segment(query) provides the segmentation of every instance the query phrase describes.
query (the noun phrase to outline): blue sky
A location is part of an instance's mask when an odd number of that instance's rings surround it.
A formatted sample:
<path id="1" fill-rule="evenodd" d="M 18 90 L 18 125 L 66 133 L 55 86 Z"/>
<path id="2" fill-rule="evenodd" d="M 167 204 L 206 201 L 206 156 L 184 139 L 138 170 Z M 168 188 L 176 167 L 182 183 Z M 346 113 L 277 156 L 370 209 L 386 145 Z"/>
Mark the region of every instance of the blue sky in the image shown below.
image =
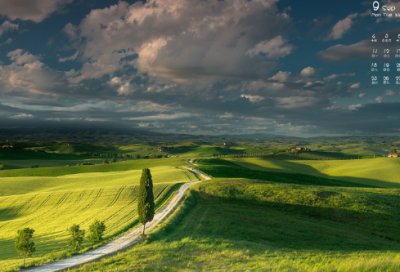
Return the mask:
<path id="1" fill-rule="evenodd" d="M 147 129 L 162 133 L 219 134 L 240 134 L 263 133 L 299 136 L 340 135 L 397 134 L 400 129 L 400 89 L 395 85 L 396 61 L 393 53 L 389 60 L 377 59 L 379 72 L 370 73 L 372 48 L 396 50 L 396 43 L 375 45 L 370 42 L 372 33 L 382 38 L 387 32 L 394 39 L 400 32 L 400 19 L 379 19 L 371 17 L 373 1 L 224 0 L 100 1 L 70 0 L 19 0 L 0 2 L 0 128 L 106 128 Z M 400 14 L 400 5 L 397 1 L 381 0 L 380 5 L 393 6 Z M 382 72 L 383 61 L 390 63 L 392 71 L 386 73 Z M 378 75 L 379 85 L 371 85 L 371 75 Z M 382 85 L 382 77 L 387 74 L 390 78 L 390 85 Z"/>

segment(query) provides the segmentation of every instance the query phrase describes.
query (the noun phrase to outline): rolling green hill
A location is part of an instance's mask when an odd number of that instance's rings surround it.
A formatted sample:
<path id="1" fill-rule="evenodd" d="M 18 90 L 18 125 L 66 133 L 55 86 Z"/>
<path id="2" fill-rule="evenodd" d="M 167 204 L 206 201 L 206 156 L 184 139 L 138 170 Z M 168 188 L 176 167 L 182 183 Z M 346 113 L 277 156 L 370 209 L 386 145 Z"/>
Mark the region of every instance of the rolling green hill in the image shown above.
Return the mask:
<path id="1" fill-rule="evenodd" d="M 217 181 L 203 182 L 193 188 L 191 195 L 175 214 L 143 243 L 115 256 L 87 265 L 71 271 L 312 271 L 316 272 L 337 271 L 398 271 L 400 264 L 400 234 L 397 229 L 400 222 L 400 190 L 334 187 L 267 183 L 260 181 L 240 179 L 221 179 Z"/>
<path id="2" fill-rule="evenodd" d="M 227 160 L 215 159 L 210 159 L 208 160 L 197 160 L 195 161 L 201 164 L 195 168 L 215 178 L 244 178 L 286 183 L 309 185 L 339 186 L 348 187 L 378 187 L 378 185 L 357 183 L 348 181 L 324 177 L 324 176 L 313 175 L 298 173 L 288 173 L 284 171 L 273 171 L 250 169 Z"/>
<path id="3" fill-rule="evenodd" d="M 104 220 L 107 227 L 106 238 L 110 238 L 137 224 L 136 198 L 142 168 L 156 165 L 159 160 L 137 160 L 128 162 L 129 169 L 138 169 L 136 170 L 100 172 L 93 172 L 56 176 L 36 176 L 0 177 L 0 253 L 0 271 L 11 270 L 22 263 L 22 258 L 17 253 L 14 247 L 14 237 L 17 230 L 26 227 L 35 229 L 34 237 L 37 251 L 29 262 L 45 262 L 67 253 L 68 249 L 66 242 L 67 236 L 67 228 L 75 223 L 86 229 L 94 219 Z M 157 208 L 161 206 L 182 183 L 200 180 L 191 172 L 171 166 L 151 167 Z M 118 163 L 106 165 L 118 169 Z M 53 168 L 41 168 L 35 170 L 49 171 Z M 32 169 L 20 169 L 8 171 L 23 171 Z M 170 163 L 174 164 L 178 160 L 171 160 Z M 85 248 L 90 245 L 85 241 Z M 92 166 L 79 166 L 83 168 Z"/>
<path id="4" fill-rule="evenodd" d="M 132 185 L 61 191 L 13 196 L 0 197 L 0 253 L 0 266 L 3 271 L 22 264 L 22 258 L 16 251 L 14 247 L 14 238 L 18 229 L 29 227 L 35 230 L 34 239 L 37 252 L 27 262 L 47 260 L 49 253 L 60 254 L 68 252 L 67 240 L 68 236 L 67 228 L 74 224 L 80 224 L 82 228 L 87 230 L 89 226 L 95 219 L 104 220 L 107 228 L 105 234 L 105 238 L 111 237 L 137 224 L 137 203 L 138 185 Z M 156 202 L 159 206 L 176 188 L 175 183 L 166 183 L 164 184 L 155 184 L 154 191 Z M 85 242 L 84 246 L 88 247 L 89 243 Z"/>
<path id="5" fill-rule="evenodd" d="M 102 172 L 121 171 L 136 170 L 144 168 L 149 168 L 161 166 L 179 166 L 185 163 L 187 159 L 179 158 L 170 158 L 166 159 L 146 159 L 132 160 L 115 163 L 90 165 L 73 166 L 51 167 L 18 169 L 8 170 L 0 170 L 0 177 L 12 177 L 35 176 L 55 176 L 68 175 L 82 173 Z"/>
<path id="6" fill-rule="evenodd" d="M 141 174 L 141 170 L 131 170 L 129 171 L 119 171 L 100 173 L 85 173 L 66 175 L 54 177 L 6 177 L 0 178 L 0 196 L 4 196 L 31 193 L 50 192 L 62 190 L 70 190 L 96 188 L 110 186 L 122 186 L 135 185 L 139 184 Z M 191 172 L 173 167 L 165 166 L 151 168 L 154 183 L 177 182 L 188 182 L 198 180 L 198 178 Z"/>
<path id="7" fill-rule="evenodd" d="M 236 164 L 239 166 L 255 170 L 271 172 L 299 173 L 321 177 L 336 179 L 375 186 L 390 188 L 400 188 L 400 159 L 394 158 L 365 159 L 361 160 L 318 160 L 314 161 L 302 160 L 295 161 L 267 160 L 259 158 L 237 158 L 227 160 Z"/>

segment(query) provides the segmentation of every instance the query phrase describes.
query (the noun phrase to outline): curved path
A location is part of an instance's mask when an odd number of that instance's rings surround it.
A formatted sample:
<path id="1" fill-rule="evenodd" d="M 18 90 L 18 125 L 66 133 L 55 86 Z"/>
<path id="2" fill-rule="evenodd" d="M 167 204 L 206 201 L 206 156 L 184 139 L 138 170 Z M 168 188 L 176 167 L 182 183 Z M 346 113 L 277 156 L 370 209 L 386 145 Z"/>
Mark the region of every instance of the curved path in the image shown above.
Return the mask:
<path id="1" fill-rule="evenodd" d="M 122 249 L 138 240 L 139 236 L 142 232 L 142 226 L 139 226 L 122 236 L 93 250 L 65 259 L 51 263 L 45 265 L 27 269 L 21 271 L 38 272 L 48 272 L 61 271 L 70 268 L 77 267 L 83 264 L 87 263 L 114 253 Z M 182 185 L 176 194 L 162 211 L 158 212 L 154 217 L 152 221 L 146 224 L 146 230 L 150 230 L 153 228 L 173 210 L 180 202 L 183 199 L 185 191 L 191 186 L 202 181 L 198 181 L 194 182 L 188 183 Z M 210 178 L 196 170 L 186 168 L 207 180 L 211 179 Z"/>

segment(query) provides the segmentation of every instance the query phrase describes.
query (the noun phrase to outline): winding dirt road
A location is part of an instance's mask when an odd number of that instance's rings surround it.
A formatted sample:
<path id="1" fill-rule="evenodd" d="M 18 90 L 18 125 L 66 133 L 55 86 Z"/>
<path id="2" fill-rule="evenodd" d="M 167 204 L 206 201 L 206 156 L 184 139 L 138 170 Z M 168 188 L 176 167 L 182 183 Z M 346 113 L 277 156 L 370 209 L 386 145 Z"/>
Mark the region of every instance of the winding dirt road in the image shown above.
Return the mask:
<path id="1" fill-rule="evenodd" d="M 139 226 L 122 236 L 93 250 L 65 259 L 51 263 L 45 265 L 27 269 L 22 271 L 37 272 L 52 272 L 65 270 L 69 268 L 77 267 L 81 265 L 112 254 L 130 245 L 139 239 L 139 236 L 142 231 L 142 226 Z M 176 194 L 162 211 L 158 212 L 154 217 L 152 221 L 146 224 L 146 230 L 150 230 L 163 220 L 180 202 L 183 199 L 185 191 L 191 186 L 202 181 L 197 181 L 195 182 L 187 183 L 182 185 Z M 191 171 L 207 180 L 211 179 L 209 177 L 195 170 L 185 168 Z M 193 159 L 189 161 L 193 165 Z"/>

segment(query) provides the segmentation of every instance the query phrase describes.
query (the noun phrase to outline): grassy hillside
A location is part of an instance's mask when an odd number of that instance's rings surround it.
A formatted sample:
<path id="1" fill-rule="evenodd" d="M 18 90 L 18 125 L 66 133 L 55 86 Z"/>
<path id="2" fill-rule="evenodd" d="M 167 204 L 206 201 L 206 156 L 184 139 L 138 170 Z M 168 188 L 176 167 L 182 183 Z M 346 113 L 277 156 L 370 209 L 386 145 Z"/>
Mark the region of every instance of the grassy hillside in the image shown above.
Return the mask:
<path id="1" fill-rule="evenodd" d="M 400 159 L 394 158 L 367 159 L 361 160 L 348 160 L 304 161 L 300 160 L 292 161 L 268 160 L 257 158 L 240 158 L 236 159 L 226 159 L 240 166 L 259 171 L 294 173 L 298 173 L 316 176 L 320 177 L 337 179 L 370 185 L 391 188 L 400 188 Z"/>
<path id="2" fill-rule="evenodd" d="M 91 165 L 77 166 L 49 167 L 37 168 L 6 170 L 0 170 L 0 177 L 12 177 L 35 176 L 53 176 L 68 175 L 82 173 L 100 172 L 123 171 L 155 167 L 162 166 L 179 166 L 186 162 L 186 160 L 182 158 L 170 158 L 166 159 L 145 159 L 125 161 L 116 163 Z"/>
<path id="3" fill-rule="evenodd" d="M 314 176 L 305 174 L 280 172 L 276 171 L 264 171 L 249 169 L 226 160 L 214 159 L 208 160 L 197 160 L 197 162 L 201 164 L 195 168 L 215 178 L 243 178 L 254 179 L 284 183 L 300 184 L 307 185 L 341 186 L 348 187 L 378 187 L 374 185 L 369 185 L 334 179 L 318 176 Z"/>
<path id="4" fill-rule="evenodd" d="M 94 188 L 113 186 L 134 185 L 139 184 L 141 174 L 141 170 L 132 170 L 128 171 L 120 171 L 101 173 L 84 173 L 60 176 L 56 177 L 8 177 L 0 178 L 0 196 L 23 194 L 30 193 L 50 192 L 62 190 L 70 190 Z M 151 172 L 153 179 L 153 183 L 178 182 L 188 182 L 198 180 L 198 178 L 191 172 L 173 167 L 164 166 L 151 168 Z"/>
<path id="5" fill-rule="evenodd" d="M 34 238 L 36 251 L 33 258 L 29 259 L 28 263 L 36 261 L 43 261 L 50 257 L 46 254 L 68 252 L 67 240 L 68 236 L 67 228 L 73 224 L 80 224 L 82 228 L 87 229 L 94 219 L 104 220 L 107 228 L 105 234 L 106 238 L 117 234 L 137 224 L 137 203 L 138 185 L 126 185 L 122 186 L 60 191 L 54 192 L 0 197 L 0 266 L 3 271 L 22 264 L 22 258 L 16 251 L 14 247 L 14 238 L 18 229 L 29 227 L 35 230 Z M 164 184 L 155 184 L 154 191 L 156 202 L 159 206 L 177 188 L 175 183 L 166 183 Z M 84 246 L 89 246 L 89 242 L 85 242 Z"/>
<path id="6" fill-rule="evenodd" d="M 284 184 L 248 183 L 252 180 L 236 179 L 226 179 L 215 182 L 203 182 L 194 188 L 192 195 L 178 211 L 145 242 L 125 252 L 82 267 L 72 271 L 271 271 L 397 271 L 400 264 L 400 234 L 397 229 L 400 222 L 400 190 L 311 186 Z"/>

